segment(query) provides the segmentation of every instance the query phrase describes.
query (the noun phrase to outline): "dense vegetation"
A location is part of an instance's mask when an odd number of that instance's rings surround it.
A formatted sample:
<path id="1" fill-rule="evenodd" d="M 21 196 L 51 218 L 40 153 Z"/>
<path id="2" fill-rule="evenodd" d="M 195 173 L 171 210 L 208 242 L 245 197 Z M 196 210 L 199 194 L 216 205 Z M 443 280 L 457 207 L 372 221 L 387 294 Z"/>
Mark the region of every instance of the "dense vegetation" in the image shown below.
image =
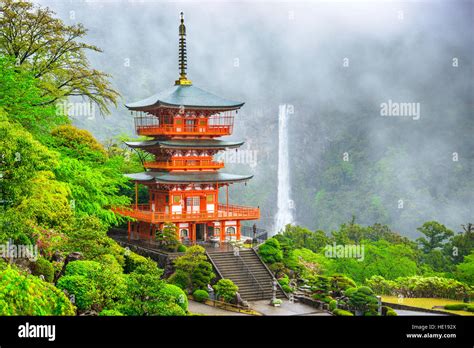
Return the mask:
<path id="1" fill-rule="evenodd" d="M 472 281 L 474 252 L 473 225 L 469 224 L 463 226 L 463 231 L 455 234 L 440 223 L 434 221 L 426 222 L 418 230 L 424 235 L 415 242 L 400 236 L 384 226 L 378 224 L 366 227 L 356 224 L 354 218 L 350 223 L 344 224 L 337 230 L 328 235 L 322 231 L 313 231 L 297 226 L 287 225 L 284 232 L 273 237 L 260 246 L 259 251 L 261 257 L 277 275 L 280 284 L 286 292 L 293 292 L 297 286 L 306 285 L 311 291 L 311 296 L 316 300 L 324 302 L 335 309 L 334 303 L 369 315 L 374 315 L 375 295 L 395 295 L 401 297 L 424 297 L 466 300 L 474 297 L 474 285 Z M 328 249 L 345 246 L 362 246 L 362 255 L 355 254 L 351 256 L 343 253 L 328 253 Z"/>
<path id="2" fill-rule="evenodd" d="M 129 203 L 130 187 L 121 173 L 140 166 L 138 158 L 124 155 L 124 151 L 112 144 L 107 149 L 87 131 L 73 127 L 62 109 L 54 107 L 56 103 L 69 96 L 82 96 L 99 106 L 101 111 L 107 111 L 107 102 L 115 102 L 118 95 L 109 85 L 107 75 L 92 68 L 85 56 L 87 50 L 99 51 L 99 48 L 77 41 L 87 33 L 82 26 L 67 26 L 50 11 L 25 2 L 1 0 L 0 77 L 0 180 L 1 188 L 0 243 L 36 246 L 40 257 L 19 258 L 5 254 L 0 261 L 0 315 L 72 315 L 84 313 L 110 315 L 185 315 L 187 311 L 187 296 L 181 289 L 162 280 L 162 270 L 153 262 L 122 248 L 105 234 L 110 226 L 123 222 L 123 218 L 112 212 L 111 208 Z"/>

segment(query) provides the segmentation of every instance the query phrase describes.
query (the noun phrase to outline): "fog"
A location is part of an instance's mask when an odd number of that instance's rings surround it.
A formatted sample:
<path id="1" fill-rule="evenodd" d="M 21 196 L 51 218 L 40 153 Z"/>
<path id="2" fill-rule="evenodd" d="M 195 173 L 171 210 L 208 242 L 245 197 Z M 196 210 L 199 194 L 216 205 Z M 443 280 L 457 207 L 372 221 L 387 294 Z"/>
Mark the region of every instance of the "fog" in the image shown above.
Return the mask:
<path id="1" fill-rule="evenodd" d="M 288 104 L 293 110 L 288 123 L 289 135 L 291 197 L 296 222 L 313 230 L 320 228 L 328 232 L 355 215 L 358 222 L 365 224 L 386 223 L 404 235 L 416 237 L 416 228 L 426 221 L 435 219 L 458 231 L 460 223 L 473 222 L 474 192 L 473 87 L 474 7 L 472 2 L 311 2 L 291 3 L 271 1 L 257 2 L 239 2 L 79 1 L 38 1 L 54 10 L 67 24 L 81 23 L 89 30 L 86 42 L 99 46 L 105 52 L 88 56 L 93 67 L 111 74 L 114 87 L 123 95 L 120 103 L 109 116 L 85 117 L 73 114 L 75 124 L 89 130 L 102 141 L 122 133 L 133 135 L 133 118 L 122 104 L 146 98 L 172 85 L 178 76 L 178 36 L 179 12 L 184 11 L 187 30 L 188 76 L 197 86 L 227 98 L 247 102 L 236 117 L 233 138 L 246 140 L 242 154 L 256 155 L 253 161 L 230 159 L 225 171 L 255 174 L 247 185 L 235 184 L 230 191 L 231 203 L 261 206 L 262 218 L 257 226 L 272 229 L 277 203 L 278 115 L 279 105 Z M 381 104 L 390 101 L 397 103 L 416 103 L 420 108 L 419 120 L 409 116 L 389 117 L 381 115 Z M 343 167 L 345 182 L 336 181 L 340 172 Z"/>

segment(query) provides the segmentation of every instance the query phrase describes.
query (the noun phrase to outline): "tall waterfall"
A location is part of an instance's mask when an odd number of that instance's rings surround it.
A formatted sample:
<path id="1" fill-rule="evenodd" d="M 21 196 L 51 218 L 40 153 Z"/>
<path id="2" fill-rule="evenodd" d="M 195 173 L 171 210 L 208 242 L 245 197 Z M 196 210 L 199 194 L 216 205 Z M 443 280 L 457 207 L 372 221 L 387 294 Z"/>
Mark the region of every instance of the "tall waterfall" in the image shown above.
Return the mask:
<path id="1" fill-rule="evenodd" d="M 279 106 L 279 129 L 278 133 L 279 137 L 278 156 L 278 192 L 277 205 L 278 209 L 275 218 L 275 225 L 274 232 L 277 233 L 284 229 L 287 224 L 293 223 L 293 213 L 292 215 L 293 202 L 290 198 L 290 179 L 289 174 L 290 170 L 289 163 L 288 124 L 288 106 L 284 104 Z"/>

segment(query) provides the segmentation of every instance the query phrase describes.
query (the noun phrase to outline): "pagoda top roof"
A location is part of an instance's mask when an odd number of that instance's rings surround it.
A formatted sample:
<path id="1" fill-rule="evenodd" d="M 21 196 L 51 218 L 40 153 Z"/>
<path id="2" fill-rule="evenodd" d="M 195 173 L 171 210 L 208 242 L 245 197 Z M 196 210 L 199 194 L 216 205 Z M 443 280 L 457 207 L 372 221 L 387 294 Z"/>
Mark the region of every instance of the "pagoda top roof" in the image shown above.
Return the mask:
<path id="1" fill-rule="evenodd" d="M 210 109 L 218 111 L 225 111 L 238 109 L 244 105 L 244 103 L 225 99 L 192 85 L 176 85 L 172 87 L 140 101 L 129 103 L 125 105 L 129 110 L 140 111 L 146 111 L 163 108 L 178 108 L 182 107 L 190 109 Z"/>
<path id="2" fill-rule="evenodd" d="M 214 139 L 175 139 L 171 140 L 152 140 L 137 142 L 125 142 L 126 145 L 133 148 L 152 148 L 156 147 L 160 148 L 194 148 L 207 149 L 205 148 L 215 149 L 234 148 L 239 147 L 245 142 L 241 141 L 237 142 L 226 141 Z"/>
<path id="3" fill-rule="evenodd" d="M 135 181 L 145 183 L 173 183 L 177 184 L 182 183 L 228 183 L 244 181 L 251 179 L 254 175 L 240 175 L 217 172 L 207 173 L 191 173 L 159 172 L 153 172 L 149 171 L 147 172 L 129 174 L 125 174 L 125 176 Z"/>

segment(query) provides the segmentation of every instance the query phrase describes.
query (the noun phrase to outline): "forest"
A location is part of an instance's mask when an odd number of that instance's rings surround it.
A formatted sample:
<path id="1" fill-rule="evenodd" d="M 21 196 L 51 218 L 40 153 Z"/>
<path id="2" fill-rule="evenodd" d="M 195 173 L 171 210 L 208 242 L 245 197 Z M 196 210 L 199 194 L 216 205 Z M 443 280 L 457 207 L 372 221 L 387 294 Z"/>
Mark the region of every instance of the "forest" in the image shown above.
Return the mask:
<path id="1" fill-rule="evenodd" d="M 121 247 L 106 234 L 110 228 L 124 224 L 127 219 L 114 213 L 111 208 L 129 205 L 135 190 L 122 174 L 143 171 L 140 159 L 136 152 L 124 148 L 122 142 L 128 135 L 122 135 L 99 140 L 89 131 L 74 123 L 60 104 L 72 98 L 84 98 L 109 121 L 121 99 L 108 74 L 93 67 L 88 56 L 102 52 L 100 47 L 87 43 L 87 29 L 81 24 L 66 24 L 49 8 L 26 1 L 0 0 L 0 241 L 4 255 L 0 260 L 0 315 L 188 315 L 188 294 L 199 300 L 215 276 L 200 247 L 186 248 L 175 241 L 163 246 L 186 252 L 175 264 L 175 273 L 166 276 L 155 262 Z M 295 284 L 309 284 L 314 297 L 335 308 L 334 300 L 368 314 L 373 314 L 374 294 L 468 300 L 474 297 L 474 225 L 469 221 L 459 220 L 446 222 L 420 218 L 431 214 L 404 211 L 398 219 L 410 221 L 406 224 L 395 223 L 397 230 L 390 227 L 395 218 L 384 208 L 388 201 L 395 201 L 399 198 L 384 179 L 393 169 L 391 159 L 405 157 L 404 149 L 388 149 L 375 158 L 368 158 L 362 150 L 368 135 L 350 128 L 351 137 L 342 135 L 330 141 L 321 153 L 320 175 L 301 177 L 309 167 L 295 174 L 294 180 L 302 184 L 293 191 L 298 196 L 313 195 L 299 212 L 298 219 L 305 226 L 291 225 L 260 246 L 259 253 L 288 293 L 294 292 Z M 451 199 L 472 202 L 472 167 L 457 162 L 454 167 L 445 170 L 452 174 L 441 190 L 429 193 L 438 198 L 434 211 Z M 325 247 L 334 243 L 365 245 L 365 256 L 362 262 L 349 258 L 329 258 L 324 256 Z M 240 193 L 234 192 L 238 199 L 257 205 L 259 201 L 274 202 L 273 194 L 260 195 L 257 187 L 265 178 L 257 178 L 256 183 Z M 36 258 L 17 258 L 4 252 L 12 245 L 35 246 L 39 252 Z M 223 301 L 232 301 L 237 290 L 233 284 L 221 280 L 213 286 Z M 337 161 L 335 154 L 350 147 L 360 159 L 356 164 Z M 382 197 L 369 194 L 373 182 L 388 192 Z M 415 185 L 409 196 L 430 189 Z M 168 225 L 161 236 L 174 234 L 174 226 Z M 401 236 L 399 226 L 413 229 Z M 294 166 L 299 168 L 303 158 L 296 156 Z M 336 315 L 348 315 L 349 310 L 340 309 Z M 406 168 L 410 178 L 416 168 Z M 428 180 L 436 181 L 437 172 Z M 369 170 L 374 176 L 363 175 Z"/>

